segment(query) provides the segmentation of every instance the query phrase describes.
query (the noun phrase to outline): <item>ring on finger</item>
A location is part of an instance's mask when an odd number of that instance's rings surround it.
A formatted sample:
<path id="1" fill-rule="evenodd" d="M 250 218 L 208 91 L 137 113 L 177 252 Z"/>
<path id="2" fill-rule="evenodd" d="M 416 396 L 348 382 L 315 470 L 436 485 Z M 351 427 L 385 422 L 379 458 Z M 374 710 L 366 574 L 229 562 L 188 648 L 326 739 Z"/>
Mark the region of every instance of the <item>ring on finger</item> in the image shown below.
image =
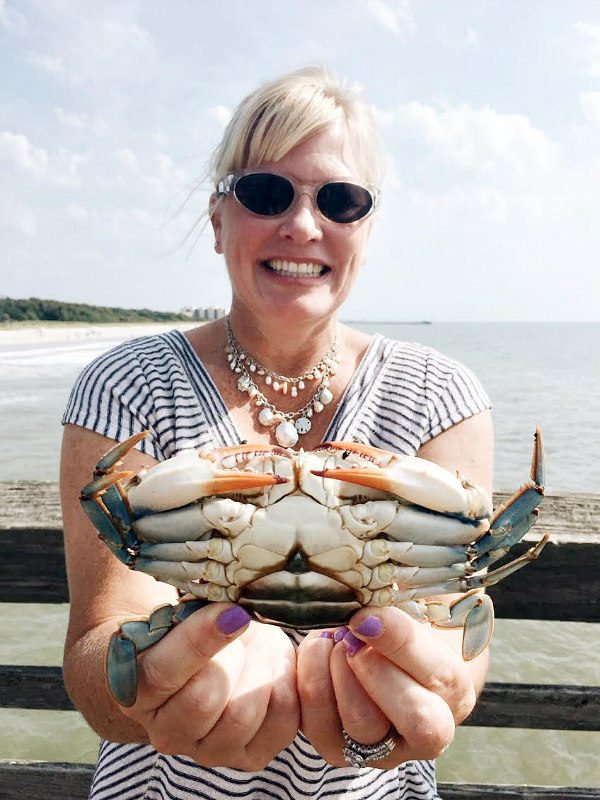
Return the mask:
<path id="1" fill-rule="evenodd" d="M 388 757 L 402 738 L 392 725 L 384 738 L 378 742 L 371 744 L 362 744 L 351 737 L 345 729 L 341 729 L 346 744 L 343 750 L 343 757 L 347 764 L 356 768 L 363 768 L 368 767 L 369 763 L 381 760 Z"/>

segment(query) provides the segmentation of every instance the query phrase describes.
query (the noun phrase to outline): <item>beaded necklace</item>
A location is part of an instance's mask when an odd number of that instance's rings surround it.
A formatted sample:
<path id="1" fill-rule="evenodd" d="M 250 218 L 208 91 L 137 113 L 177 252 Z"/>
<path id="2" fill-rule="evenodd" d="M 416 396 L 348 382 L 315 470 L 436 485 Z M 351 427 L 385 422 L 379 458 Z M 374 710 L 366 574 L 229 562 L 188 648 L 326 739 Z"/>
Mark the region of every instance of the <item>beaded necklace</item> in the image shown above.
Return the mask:
<path id="1" fill-rule="evenodd" d="M 258 420 L 262 426 L 274 428 L 274 436 L 281 447 L 292 447 L 297 443 L 299 436 L 308 433 L 312 426 L 311 418 L 333 400 L 333 395 L 328 386 L 330 377 L 334 375 L 339 367 L 339 357 L 337 337 L 328 351 L 311 369 L 296 377 L 285 376 L 269 370 L 242 349 L 235 337 L 228 317 L 227 322 L 227 343 L 225 350 L 231 371 L 239 375 L 237 386 L 239 391 L 246 392 L 259 410 Z M 296 397 L 313 381 L 317 382 L 317 387 L 312 396 L 302 407 L 295 411 L 287 412 L 280 411 L 267 397 L 257 384 L 258 378 L 263 378 L 266 387 L 276 392 Z"/>

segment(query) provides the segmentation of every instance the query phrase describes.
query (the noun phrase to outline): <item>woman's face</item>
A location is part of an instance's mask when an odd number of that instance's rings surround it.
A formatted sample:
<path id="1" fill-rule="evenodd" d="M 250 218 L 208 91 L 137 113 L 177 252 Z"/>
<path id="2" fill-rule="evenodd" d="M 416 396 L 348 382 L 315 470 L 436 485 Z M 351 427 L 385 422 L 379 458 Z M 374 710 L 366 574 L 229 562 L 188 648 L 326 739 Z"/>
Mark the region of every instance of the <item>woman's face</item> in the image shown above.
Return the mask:
<path id="1" fill-rule="evenodd" d="M 277 218 L 257 217 L 249 212 L 231 196 L 221 199 L 212 217 L 217 252 L 224 254 L 232 286 L 232 307 L 240 312 L 274 320 L 280 319 L 289 325 L 304 321 L 317 321 L 333 314 L 348 296 L 364 259 L 364 250 L 370 230 L 371 218 L 350 224 L 338 224 L 322 217 L 313 204 L 314 188 L 332 179 L 365 183 L 343 125 L 336 123 L 297 146 L 278 162 L 267 162 L 251 166 L 253 170 L 274 172 L 290 178 L 302 193 L 288 212 Z M 308 274 L 291 274 L 283 262 L 312 265 Z"/>

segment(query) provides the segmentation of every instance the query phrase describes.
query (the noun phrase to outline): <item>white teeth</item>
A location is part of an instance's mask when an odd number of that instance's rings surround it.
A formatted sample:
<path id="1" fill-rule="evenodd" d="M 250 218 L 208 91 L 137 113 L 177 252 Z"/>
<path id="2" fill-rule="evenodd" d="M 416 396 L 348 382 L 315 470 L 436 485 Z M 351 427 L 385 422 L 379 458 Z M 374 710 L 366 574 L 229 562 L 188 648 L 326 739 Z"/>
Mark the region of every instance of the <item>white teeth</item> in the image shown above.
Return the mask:
<path id="1" fill-rule="evenodd" d="M 304 277 L 318 277 L 321 273 L 323 268 L 322 265 L 308 262 L 299 263 L 285 260 L 274 259 L 266 262 L 271 269 L 280 274 L 285 275 L 300 275 Z"/>

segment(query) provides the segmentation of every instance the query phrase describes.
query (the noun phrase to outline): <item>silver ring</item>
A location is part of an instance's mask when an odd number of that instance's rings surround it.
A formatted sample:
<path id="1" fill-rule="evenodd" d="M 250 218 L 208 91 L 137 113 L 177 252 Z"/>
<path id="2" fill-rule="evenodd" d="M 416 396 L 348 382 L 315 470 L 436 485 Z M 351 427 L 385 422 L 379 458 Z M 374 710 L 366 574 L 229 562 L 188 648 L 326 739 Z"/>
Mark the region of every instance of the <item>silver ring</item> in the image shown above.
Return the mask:
<path id="1" fill-rule="evenodd" d="M 382 760 L 392 753 L 399 741 L 399 736 L 392 726 L 385 737 L 377 743 L 366 745 L 357 741 L 350 736 L 345 729 L 341 729 L 346 745 L 343 749 L 343 756 L 346 763 L 355 768 L 366 768 L 370 762 Z"/>

